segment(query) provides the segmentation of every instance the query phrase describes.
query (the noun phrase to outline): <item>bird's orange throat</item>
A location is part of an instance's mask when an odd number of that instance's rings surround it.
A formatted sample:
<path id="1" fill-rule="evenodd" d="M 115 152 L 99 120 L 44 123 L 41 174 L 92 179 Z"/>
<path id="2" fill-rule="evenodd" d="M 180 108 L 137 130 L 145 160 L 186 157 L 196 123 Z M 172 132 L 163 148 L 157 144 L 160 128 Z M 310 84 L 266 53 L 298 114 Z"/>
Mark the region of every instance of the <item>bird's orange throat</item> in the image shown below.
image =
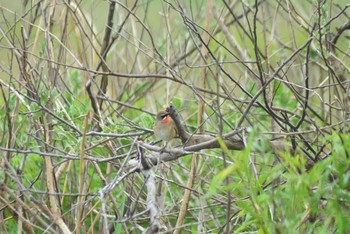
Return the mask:
<path id="1" fill-rule="evenodd" d="M 171 118 L 168 114 L 162 121 L 163 123 L 167 123 L 171 122 Z"/>

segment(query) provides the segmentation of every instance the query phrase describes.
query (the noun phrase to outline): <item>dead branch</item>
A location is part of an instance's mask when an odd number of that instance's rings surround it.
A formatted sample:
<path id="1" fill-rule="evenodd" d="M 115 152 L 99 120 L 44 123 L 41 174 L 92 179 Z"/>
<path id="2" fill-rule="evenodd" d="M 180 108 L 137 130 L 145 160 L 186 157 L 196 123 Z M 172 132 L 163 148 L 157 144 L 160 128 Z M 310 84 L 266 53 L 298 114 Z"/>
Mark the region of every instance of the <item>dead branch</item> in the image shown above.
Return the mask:
<path id="1" fill-rule="evenodd" d="M 205 149 L 220 148 L 220 144 L 217 137 L 211 135 L 205 134 L 191 134 L 185 131 L 180 119 L 177 109 L 171 104 L 166 110 L 172 118 L 178 130 L 179 136 L 183 144 L 185 151 L 199 151 Z M 245 148 L 244 141 L 238 134 L 246 129 L 242 128 L 239 131 L 235 130 L 227 134 L 222 136 L 223 141 L 227 148 L 233 150 L 242 150 Z"/>
<path id="2" fill-rule="evenodd" d="M 159 208 L 160 206 L 158 203 L 157 194 L 156 177 L 154 172 L 150 167 L 149 169 L 143 170 L 142 171 L 143 176 L 144 174 L 145 180 L 145 184 L 147 188 L 147 208 L 149 212 L 150 220 L 150 226 L 146 229 L 144 233 L 146 234 L 151 233 L 157 233 L 160 228 L 160 212 Z"/>

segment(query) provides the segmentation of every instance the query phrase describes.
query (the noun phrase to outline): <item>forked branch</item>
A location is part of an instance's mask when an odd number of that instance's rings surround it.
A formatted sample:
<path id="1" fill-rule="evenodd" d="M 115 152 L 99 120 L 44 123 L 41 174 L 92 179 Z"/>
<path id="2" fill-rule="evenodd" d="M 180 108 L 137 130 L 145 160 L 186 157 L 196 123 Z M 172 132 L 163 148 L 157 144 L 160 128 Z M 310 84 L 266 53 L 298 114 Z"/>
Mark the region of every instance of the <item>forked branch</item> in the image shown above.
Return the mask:
<path id="1" fill-rule="evenodd" d="M 199 151 L 204 149 L 221 148 L 217 137 L 212 135 L 204 134 L 191 134 L 185 131 L 180 119 L 177 109 L 171 104 L 166 110 L 174 121 L 174 122 L 177 127 L 179 136 L 183 144 L 185 151 Z M 237 134 L 246 130 L 244 128 L 240 128 L 222 136 L 222 139 L 227 148 L 233 150 L 242 150 L 245 148 L 244 139 Z"/>

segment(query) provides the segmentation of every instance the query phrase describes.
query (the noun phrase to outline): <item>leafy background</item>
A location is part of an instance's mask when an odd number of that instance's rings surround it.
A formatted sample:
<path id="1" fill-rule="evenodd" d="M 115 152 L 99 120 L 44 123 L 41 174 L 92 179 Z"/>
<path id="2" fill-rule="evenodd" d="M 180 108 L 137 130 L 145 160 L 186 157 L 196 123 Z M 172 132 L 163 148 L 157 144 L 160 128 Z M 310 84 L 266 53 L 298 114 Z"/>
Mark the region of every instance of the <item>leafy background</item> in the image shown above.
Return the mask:
<path id="1" fill-rule="evenodd" d="M 146 143 L 156 142 L 152 132 L 155 113 L 171 102 L 179 110 L 188 131 L 221 135 L 239 127 L 246 127 L 246 148 L 242 151 L 229 151 L 224 148 L 205 150 L 151 168 L 157 174 L 162 233 L 350 233 L 349 196 L 349 86 L 349 4 L 346 0 L 331 1 L 117 1 L 1 1 L 0 72 L 1 161 L 0 180 L 0 232 L 5 233 L 71 232 L 84 233 L 140 233 L 146 231 L 150 224 L 147 208 L 147 192 L 144 175 L 129 168 L 129 161 L 137 157 L 138 138 L 143 138 Z M 181 207 L 188 202 L 188 210 L 182 214 Z"/>

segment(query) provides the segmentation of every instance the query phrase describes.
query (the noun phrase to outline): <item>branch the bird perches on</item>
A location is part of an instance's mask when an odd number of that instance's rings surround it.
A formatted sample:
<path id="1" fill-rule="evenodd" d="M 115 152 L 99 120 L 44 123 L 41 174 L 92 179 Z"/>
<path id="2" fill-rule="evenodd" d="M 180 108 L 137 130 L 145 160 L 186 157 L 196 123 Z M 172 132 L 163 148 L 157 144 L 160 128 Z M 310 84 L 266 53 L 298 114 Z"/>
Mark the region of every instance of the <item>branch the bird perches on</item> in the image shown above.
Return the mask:
<path id="1" fill-rule="evenodd" d="M 203 149 L 220 148 L 220 145 L 216 136 L 205 134 L 191 134 L 185 131 L 183 126 L 181 123 L 180 117 L 176 108 L 172 105 L 171 105 L 165 109 L 169 114 L 173 120 L 178 130 L 178 133 L 184 147 L 184 150 L 189 151 L 198 151 Z M 238 134 L 239 133 L 245 131 L 245 128 L 240 128 L 222 136 L 223 143 L 225 144 L 228 149 L 235 150 L 242 150 L 245 148 L 244 141 Z"/>
<path id="2" fill-rule="evenodd" d="M 214 136 L 206 134 L 192 134 L 187 132 L 184 128 L 179 114 L 175 106 L 171 105 L 165 109 L 173 120 L 178 130 L 179 137 L 182 142 L 182 147 L 170 148 L 163 149 L 159 147 L 147 144 L 141 141 L 138 142 L 139 146 L 143 148 L 154 152 L 148 155 L 147 156 L 147 161 L 154 165 L 158 164 L 159 162 L 163 162 L 175 160 L 181 157 L 189 154 L 195 152 L 205 149 L 221 148 L 218 138 Z M 239 133 L 243 133 L 247 130 L 245 128 L 241 128 L 230 132 L 222 136 L 221 135 L 221 139 L 228 149 L 233 150 L 243 150 L 245 147 L 245 141 L 244 137 L 239 136 Z"/>

